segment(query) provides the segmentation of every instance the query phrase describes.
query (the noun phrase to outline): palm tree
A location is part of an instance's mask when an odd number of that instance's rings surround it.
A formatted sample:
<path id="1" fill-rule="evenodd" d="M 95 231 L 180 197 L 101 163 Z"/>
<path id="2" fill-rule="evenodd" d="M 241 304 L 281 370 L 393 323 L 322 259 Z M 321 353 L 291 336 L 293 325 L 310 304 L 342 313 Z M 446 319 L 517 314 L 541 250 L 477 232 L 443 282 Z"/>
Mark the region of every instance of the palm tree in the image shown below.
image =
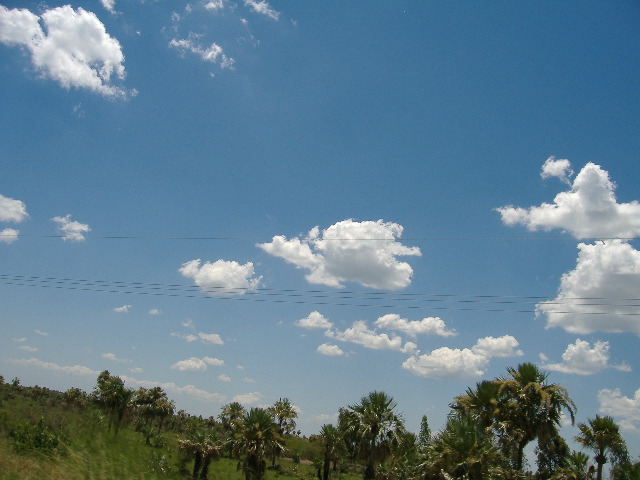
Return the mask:
<path id="1" fill-rule="evenodd" d="M 222 407 L 221 412 L 218 416 L 218 418 L 222 424 L 224 430 L 231 430 L 235 429 L 241 421 L 246 412 L 245 408 L 238 402 L 232 402 L 227 404 Z"/>
<path id="2" fill-rule="evenodd" d="M 449 478 L 466 478 L 470 480 L 480 480 L 484 478 L 488 478 L 492 471 L 498 469 L 504 461 L 490 432 L 486 429 L 471 416 L 463 413 L 459 413 L 449 416 L 445 428 L 432 439 L 425 449 L 423 462 L 420 466 L 423 478 L 441 478 L 443 472 Z"/>
<path id="3" fill-rule="evenodd" d="M 335 466 L 336 456 L 336 451 L 340 437 L 339 431 L 331 424 L 324 424 L 321 428 L 319 436 L 323 439 L 324 444 L 322 470 L 322 480 L 328 480 L 331 467 L 331 462 L 333 461 Z"/>
<path id="4" fill-rule="evenodd" d="M 557 429 L 562 419 L 563 410 L 567 410 L 573 425 L 576 408 L 566 389 L 558 385 L 545 383 L 549 374 L 541 371 L 533 363 L 524 363 L 515 368 L 508 368 L 509 377 L 498 379 L 498 393 L 495 414 L 494 427 L 501 435 L 504 447 L 512 452 L 516 470 L 523 470 L 524 450 L 527 444 L 536 439 L 545 443 L 549 438 L 557 435 Z"/>
<path id="5" fill-rule="evenodd" d="M 112 376 L 107 369 L 99 374 L 97 380 L 97 384 L 93 392 L 97 402 L 101 407 L 109 419 L 109 431 L 111 431 L 112 424 L 115 428 L 115 434 L 117 435 L 124 420 L 132 405 L 133 390 L 125 388 L 123 380 L 116 376 Z"/>
<path id="6" fill-rule="evenodd" d="M 265 457 L 268 453 L 284 451 L 284 441 L 278 431 L 278 426 L 274 423 L 273 418 L 264 408 L 252 408 L 242 419 L 231 440 L 233 455 L 245 457 L 239 467 L 241 467 L 246 480 L 262 480 L 266 469 Z"/>
<path id="7" fill-rule="evenodd" d="M 498 396 L 500 388 L 500 383 L 496 380 L 491 381 L 485 380 L 477 383 L 475 389 L 469 387 L 464 395 L 456 396 L 454 402 L 449 406 L 455 411 L 470 415 L 485 428 L 491 429 L 494 425 L 495 420 L 498 412 Z"/>
<path id="8" fill-rule="evenodd" d="M 296 426 L 295 418 L 297 418 L 297 413 L 293 405 L 288 398 L 280 398 L 275 404 L 267 409 L 274 419 L 278 427 L 278 433 L 282 436 L 291 434 L 294 430 Z M 273 452 L 272 457 L 272 466 L 275 466 L 276 456 L 277 458 L 276 452 Z"/>
<path id="9" fill-rule="evenodd" d="M 374 464 L 376 460 L 383 461 L 391 445 L 399 443 L 401 435 L 404 431 L 404 426 L 402 417 L 394 411 L 397 406 L 392 397 L 383 392 L 374 391 L 361 399 L 360 403 L 349 406 L 340 419 L 344 423 L 339 427 L 347 434 L 347 438 L 352 438 L 361 453 L 367 457 L 364 478 L 367 480 L 375 478 L 375 469 Z"/>
<path id="10" fill-rule="evenodd" d="M 215 430 L 208 430 L 200 429 L 193 432 L 188 439 L 179 440 L 179 450 L 189 458 L 194 458 L 194 466 L 192 474 L 192 480 L 207 480 L 209 467 L 211 461 L 219 459 L 221 452 L 221 443 Z"/>
<path id="11" fill-rule="evenodd" d="M 566 458 L 565 466 L 557 471 L 555 473 L 551 478 L 554 480 L 590 480 L 592 477 L 589 468 L 589 457 L 585 454 L 581 452 L 573 451 Z"/>
<path id="12" fill-rule="evenodd" d="M 628 461 L 628 454 L 626 444 L 619 432 L 619 428 L 612 417 L 596 415 L 595 419 L 588 419 L 588 423 L 579 423 L 578 427 L 581 433 L 574 438 L 581 445 L 594 451 L 597 468 L 597 480 L 602 480 L 602 473 L 603 465 L 608 462 L 608 457 L 614 461 L 620 463 Z"/>

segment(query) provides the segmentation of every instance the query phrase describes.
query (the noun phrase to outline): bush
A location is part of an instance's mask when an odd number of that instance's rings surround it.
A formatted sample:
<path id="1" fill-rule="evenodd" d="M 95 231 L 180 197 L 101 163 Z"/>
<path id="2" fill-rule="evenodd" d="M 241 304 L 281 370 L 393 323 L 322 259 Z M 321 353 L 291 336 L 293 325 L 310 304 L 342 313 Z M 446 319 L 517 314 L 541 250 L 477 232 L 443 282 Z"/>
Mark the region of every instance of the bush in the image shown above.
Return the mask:
<path id="1" fill-rule="evenodd" d="M 43 418 L 41 418 L 36 425 L 26 423 L 22 424 L 10 432 L 10 436 L 13 441 L 14 448 L 18 454 L 40 454 L 49 456 L 61 453 L 62 441 L 60 433 L 51 432 L 44 424 Z"/>

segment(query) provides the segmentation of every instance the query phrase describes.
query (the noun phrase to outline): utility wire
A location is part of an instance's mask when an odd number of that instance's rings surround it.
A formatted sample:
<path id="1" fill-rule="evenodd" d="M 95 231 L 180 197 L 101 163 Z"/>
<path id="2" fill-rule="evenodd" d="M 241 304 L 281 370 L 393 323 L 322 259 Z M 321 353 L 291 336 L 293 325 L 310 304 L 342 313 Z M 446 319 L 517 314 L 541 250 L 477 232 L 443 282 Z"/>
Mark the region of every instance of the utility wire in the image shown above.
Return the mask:
<path id="1" fill-rule="evenodd" d="M 97 292 L 187 298 L 194 298 L 296 304 L 385 308 L 394 309 L 449 310 L 520 313 L 536 313 L 536 305 L 542 303 L 546 306 L 557 306 L 558 310 L 545 310 L 545 313 L 603 315 L 640 316 L 640 298 L 572 297 L 552 300 L 539 296 L 517 296 L 403 293 L 317 290 L 280 289 L 262 288 L 249 289 L 242 287 L 202 287 L 191 285 L 80 279 L 36 276 L 0 274 L 0 284 L 9 285 Z M 590 307 L 605 307 L 598 312 Z M 616 311 L 604 311 L 607 307 Z M 578 307 L 577 312 L 570 307 Z"/>

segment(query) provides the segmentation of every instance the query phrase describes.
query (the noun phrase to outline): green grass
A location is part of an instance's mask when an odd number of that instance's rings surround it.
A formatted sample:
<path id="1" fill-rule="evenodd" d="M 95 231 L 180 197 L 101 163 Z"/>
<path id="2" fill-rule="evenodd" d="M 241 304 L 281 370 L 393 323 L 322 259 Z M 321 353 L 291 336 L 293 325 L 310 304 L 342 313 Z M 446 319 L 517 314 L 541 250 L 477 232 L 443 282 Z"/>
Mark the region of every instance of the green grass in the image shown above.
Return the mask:
<path id="1" fill-rule="evenodd" d="M 0 389 L 0 480 L 189 480 L 193 462 L 183 462 L 178 449 L 178 440 L 185 435 L 170 429 L 154 440 L 159 446 L 146 445 L 144 436 L 131 425 L 123 427 L 117 435 L 108 431 L 108 425 L 97 408 L 91 405 L 83 407 L 66 405 L 59 393 L 1 384 Z M 303 438 L 291 437 L 288 442 L 289 455 L 296 454 L 302 459 L 299 464 L 287 459 L 278 459 L 279 469 L 267 469 L 266 480 L 312 480 L 317 478 L 316 471 L 310 460 L 320 457 L 321 451 L 318 444 Z M 11 432 L 20 429 L 36 428 L 39 423 L 46 428 L 46 432 L 61 442 L 55 454 L 43 455 L 36 447 L 18 454 Z M 209 480 L 243 480 L 242 472 L 237 469 L 238 460 L 224 458 L 211 464 L 209 471 Z M 336 472 L 332 480 L 355 480 L 362 477 L 357 473 L 341 474 Z"/>

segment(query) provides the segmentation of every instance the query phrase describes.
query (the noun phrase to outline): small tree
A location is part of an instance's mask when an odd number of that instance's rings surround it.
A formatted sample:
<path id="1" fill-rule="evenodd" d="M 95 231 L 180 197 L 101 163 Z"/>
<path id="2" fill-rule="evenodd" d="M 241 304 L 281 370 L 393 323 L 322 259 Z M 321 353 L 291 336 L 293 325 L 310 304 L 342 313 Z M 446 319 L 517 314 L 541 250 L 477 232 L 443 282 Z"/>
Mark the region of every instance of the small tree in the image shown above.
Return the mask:
<path id="1" fill-rule="evenodd" d="M 611 416 L 602 416 L 596 415 L 595 419 L 588 419 L 588 423 L 579 423 L 578 427 L 581 433 L 575 439 L 578 443 L 594 452 L 597 465 L 597 480 L 602 480 L 602 472 L 604 464 L 610 459 L 615 463 L 623 463 L 628 462 L 628 454 L 626 444 L 619 432 L 619 427 Z"/>
<path id="2" fill-rule="evenodd" d="M 109 420 L 109 432 L 114 426 L 115 434 L 117 435 L 121 426 L 124 422 L 129 411 L 132 405 L 133 390 L 125 388 L 123 380 L 116 376 L 112 376 L 107 369 L 99 374 L 97 380 L 97 384 L 93 391 L 94 397 L 101 408 Z"/>

